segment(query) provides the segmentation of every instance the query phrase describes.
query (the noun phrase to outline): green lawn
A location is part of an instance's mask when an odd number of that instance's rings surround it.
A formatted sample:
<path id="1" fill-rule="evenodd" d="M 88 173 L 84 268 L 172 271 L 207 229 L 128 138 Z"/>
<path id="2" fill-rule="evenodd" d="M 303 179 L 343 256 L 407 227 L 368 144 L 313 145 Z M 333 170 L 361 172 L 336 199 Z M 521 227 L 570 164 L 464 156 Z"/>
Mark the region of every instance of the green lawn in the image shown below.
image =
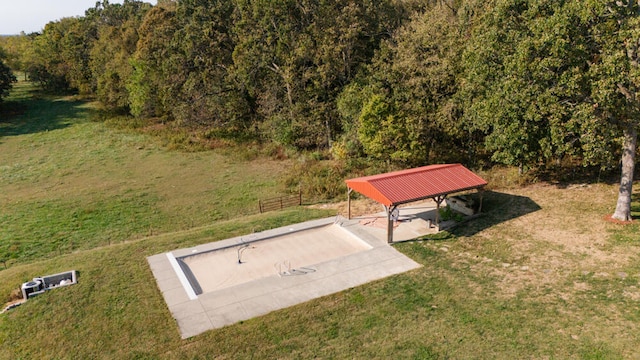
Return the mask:
<path id="1" fill-rule="evenodd" d="M 0 123 L 0 257 L 14 262 L 32 261 L 73 251 L 87 249 L 159 233 L 178 231 L 258 212 L 258 199 L 282 194 L 285 186 L 279 180 L 289 163 L 262 159 L 241 162 L 212 151 L 208 152 L 188 153 L 164 150 L 154 139 L 144 135 L 110 129 L 100 122 L 92 121 L 95 111 L 90 104 L 65 99 L 41 97 L 34 101 L 28 84 L 20 82 L 7 107 L 29 110 L 19 116 L 7 116 Z"/>
<path id="2" fill-rule="evenodd" d="M 615 205 L 617 184 L 540 185 L 510 190 L 494 189 L 485 195 L 485 215 L 434 239 L 393 245 L 424 267 L 184 340 L 182 339 L 144 258 L 153 254 L 332 214 L 326 211 L 299 208 L 257 215 L 253 203 L 264 194 L 281 192 L 279 179 L 289 164 L 262 160 L 242 163 L 213 152 L 185 153 L 166 151 L 150 138 L 108 128 L 90 120 L 91 106 L 66 100 L 71 110 L 57 114 L 54 125 L 28 125 L 30 110 L 17 120 L 0 124 L 0 205 L 0 246 L 15 255 L 6 270 L 0 270 L 0 297 L 6 297 L 31 277 L 73 269 L 79 272 L 78 284 L 43 294 L 0 316 L 0 359 L 35 358 L 103 359 L 126 358 L 151 359 L 304 359 L 308 358 L 403 359 L 623 359 L 637 357 L 640 340 L 640 269 L 638 225 L 620 226 L 603 220 Z"/>

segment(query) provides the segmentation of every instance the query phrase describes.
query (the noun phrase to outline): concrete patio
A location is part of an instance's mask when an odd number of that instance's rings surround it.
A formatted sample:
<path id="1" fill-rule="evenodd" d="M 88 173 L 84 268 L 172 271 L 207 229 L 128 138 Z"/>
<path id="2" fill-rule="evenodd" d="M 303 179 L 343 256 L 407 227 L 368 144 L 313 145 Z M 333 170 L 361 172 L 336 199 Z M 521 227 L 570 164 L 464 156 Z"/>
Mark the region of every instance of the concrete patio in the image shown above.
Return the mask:
<path id="1" fill-rule="evenodd" d="M 386 228 L 371 224 L 372 220 L 387 216 L 382 214 L 354 218 L 350 220 L 340 217 L 322 219 L 201 245 L 196 247 L 177 250 L 148 257 L 148 262 L 167 305 L 177 323 L 182 338 L 188 338 L 212 329 L 219 328 L 344 290 L 420 267 L 417 263 L 396 250 L 386 242 Z M 175 258 L 195 253 L 240 246 L 248 241 L 277 241 L 278 238 L 304 231 L 323 231 L 331 226 L 339 226 L 349 236 L 354 236 L 368 245 L 352 253 L 309 265 L 312 270 L 299 276 L 282 276 L 275 269 L 254 279 L 248 278 L 244 282 L 218 290 L 195 294 L 181 272 L 176 270 Z M 396 241 L 408 240 L 437 231 L 428 226 L 428 219 L 435 214 L 435 204 L 426 202 L 402 208 L 400 212 L 400 221 L 394 231 Z M 334 231 L 318 236 L 342 236 Z"/>

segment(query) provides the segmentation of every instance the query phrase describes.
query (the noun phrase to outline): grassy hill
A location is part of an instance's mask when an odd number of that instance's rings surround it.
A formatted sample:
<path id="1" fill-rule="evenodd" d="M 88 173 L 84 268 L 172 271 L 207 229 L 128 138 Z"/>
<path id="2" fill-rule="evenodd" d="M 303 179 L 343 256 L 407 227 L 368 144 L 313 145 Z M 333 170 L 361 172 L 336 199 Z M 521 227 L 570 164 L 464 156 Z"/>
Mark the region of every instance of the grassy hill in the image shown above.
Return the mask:
<path id="1" fill-rule="evenodd" d="M 0 122 L 0 253 L 11 259 L 0 273 L 0 300 L 34 276 L 75 269 L 79 272 L 79 284 L 41 295 L 0 316 L 0 359 L 31 358 L 73 359 L 156 358 L 162 359 L 315 358 L 434 358 L 573 358 L 598 359 L 635 358 L 640 340 L 640 270 L 638 224 L 621 226 L 603 220 L 616 203 L 616 184 L 546 184 L 514 189 L 494 189 L 485 195 L 484 216 L 430 240 L 393 245 L 424 266 L 420 269 L 315 300 L 182 341 L 144 257 L 162 252 L 332 214 L 327 211 L 302 208 L 256 215 L 256 199 L 283 191 L 279 180 L 290 163 L 270 160 L 238 161 L 215 152 L 186 153 L 166 150 L 151 137 L 115 130 L 92 120 L 92 105 L 67 99 L 41 97 L 34 100 L 27 84 L 20 84 Z"/>
<path id="2" fill-rule="evenodd" d="M 32 260 L 77 250 L 87 249 L 162 232 L 177 231 L 258 211 L 258 199 L 278 195 L 285 190 L 279 179 L 290 163 L 265 159 L 251 161 L 239 161 L 212 151 L 189 153 L 166 150 L 150 137 L 111 129 L 100 122 L 91 121 L 95 112 L 89 104 L 68 99 L 42 97 L 34 99 L 29 84 L 20 83 L 7 107 L 21 110 L 0 123 L 0 204 L 0 255 L 22 261 Z"/>

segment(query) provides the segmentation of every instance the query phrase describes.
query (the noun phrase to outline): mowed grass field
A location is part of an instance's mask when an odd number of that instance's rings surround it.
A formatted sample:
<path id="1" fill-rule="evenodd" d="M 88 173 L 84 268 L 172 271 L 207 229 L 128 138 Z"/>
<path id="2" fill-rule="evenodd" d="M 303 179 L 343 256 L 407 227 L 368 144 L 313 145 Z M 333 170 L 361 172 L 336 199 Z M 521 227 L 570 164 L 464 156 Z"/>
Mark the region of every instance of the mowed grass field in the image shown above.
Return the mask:
<path id="1" fill-rule="evenodd" d="M 0 299 L 9 297 L 11 292 L 33 277 L 73 269 L 79 272 L 78 284 L 45 293 L 0 316 L 0 359 L 34 358 L 51 359 L 333 359 L 517 359 L 631 359 L 640 357 L 640 242 L 637 223 L 623 226 L 604 221 L 616 203 L 616 184 L 541 184 L 523 188 L 493 189 L 485 194 L 484 216 L 430 239 L 393 245 L 424 267 L 184 340 L 162 298 L 145 258 L 157 253 L 333 214 L 327 211 L 302 208 L 257 215 L 254 203 L 266 194 L 282 192 L 279 180 L 289 164 L 265 159 L 243 162 L 212 152 L 186 153 L 165 150 L 153 138 L 112 129 L 91 120 L 91 106 L 68 98 L 32 100 L 37 106 L 0 122 L 0 250 L 11 256 L 7 268 L 0 271 Z M 12 99 L 25 102 L 31 96 L 25 83 L 20 85 Z"/>
<path id="2" fill-rule="evenodd" d="M 67 99 L 41 98 L 24 103 L 33 95 L 28 84 L 21 82 L 8 106 L 20 107 L 27 112 L 0 122 L 0 246 L 0 257 L 22 261 L 30 261 L 74 251 L 87 249 L 160 233 L 188 229 L 258 211 L 258 199 L 283 194 L 284 188 L 278 180 L 290 163 L 265 159 L 250 161 L 235 160 L 212 151 L 189 153 L 165 150 L 153 139 L 147 136 L 110 129 L 100 122 L 94 122 L 92 105 Z"/>

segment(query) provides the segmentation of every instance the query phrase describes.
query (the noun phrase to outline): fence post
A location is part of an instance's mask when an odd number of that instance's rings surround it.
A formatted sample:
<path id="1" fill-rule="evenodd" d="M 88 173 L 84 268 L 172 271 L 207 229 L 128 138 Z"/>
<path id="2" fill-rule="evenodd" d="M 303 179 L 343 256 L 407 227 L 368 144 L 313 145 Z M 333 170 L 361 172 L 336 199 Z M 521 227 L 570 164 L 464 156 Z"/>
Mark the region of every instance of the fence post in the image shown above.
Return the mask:
<path id="1" fill-rule="evenodd" d="M 298 196 L 299 194 L 298 205 L 301 206 L 302 204 L 302 193 L 300 188 L 299 187 L 299 192 Z"/>
<path id="2" fill-rule="evenodd" d="M 263 201 L 259 200 L 259 210 L 261 214 L 263 211 L 262 206 L 262 202 Z"/>

